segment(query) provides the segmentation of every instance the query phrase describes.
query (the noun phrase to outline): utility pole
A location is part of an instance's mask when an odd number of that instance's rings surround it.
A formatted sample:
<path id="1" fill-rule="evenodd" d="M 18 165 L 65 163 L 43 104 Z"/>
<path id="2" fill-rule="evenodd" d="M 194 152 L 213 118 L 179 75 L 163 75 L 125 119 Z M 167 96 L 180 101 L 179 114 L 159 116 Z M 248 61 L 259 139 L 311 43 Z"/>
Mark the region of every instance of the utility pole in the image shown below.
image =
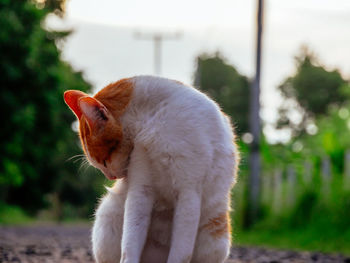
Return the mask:
<path id="1" fill-rule="evenodd" d="M 259 112 L 260 112 L 260 82 L 261 60 L 262 33 L 263 27 L 263 0 L 257 0 L 258 4 L 257 15 L 257 31 L 256 54 L 256 68 L 255 77 L 251 87 L 250 114 L 250 126 L 253 139 L 251 146 L 250 161 L 249 195 L 248 208 L 248 214 L 246 223 L 248 227 L 252 225 L 257 218 L 259 212 L 260 190 L 260 172 L 261 168 L 260 151 L 260 138 L 261 128 Z"/>
<path id="2" fill-rule="evenodd" d="M 160 76 L 161 74 L 161 61 L 162 49 L 161 51 L 162 46 L 162 42 L 165 40 L 176 40 L 180 38 L 182 34 L 179 32 L 173 34 L 157 33 L 152 33 L 148 34 L 146 33 L 136 32 L 135 34 L 135 38 L 143 40 L 152 40 L 154 44 L 154 74 Z"/>

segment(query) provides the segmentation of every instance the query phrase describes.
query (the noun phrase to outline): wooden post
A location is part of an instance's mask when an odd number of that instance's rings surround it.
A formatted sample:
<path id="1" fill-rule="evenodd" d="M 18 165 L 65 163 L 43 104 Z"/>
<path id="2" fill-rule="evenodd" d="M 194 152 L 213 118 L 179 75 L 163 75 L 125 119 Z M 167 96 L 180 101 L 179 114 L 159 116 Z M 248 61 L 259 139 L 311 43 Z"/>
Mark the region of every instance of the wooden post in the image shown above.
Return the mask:
<path id="1" fill-rule="evenodd" d="M 304 168 L 303 181 L 305 184 L 306 185 L 310 185 L 312 181 L 312 175 L 313 171 L 312 170 L 313 166 L 312 168 L 312 163 L 308 160 L 304 162 Z"/>
<path id="2" fill-rule="evenodd" d="M 324 195 L 325 198 L 328 199 L 330 192 L 331 174 L 331 164 L 330 159 L 328 156 L 324 156 L 322 160 L 321 167 L 322 184 L 322 188 Z"/>
<path id="3" fill-rule="evenodd" d="M 350 190 L 350 149 L 346 151 L 344 161 L 344 185 L 345 189 Z"/>
<path id="4" fill-rule="evenodd" d="M 325 181 L 329 181 L 331 177 L 331 167 L 330 158 L 327 156 L 325 156 L 322 160 L 322 165 L 321 169 L 322 175 L 322 179 Z"/>
<path id="5" fill-rule="evenodd" d="M 250 112 L 250 126 L 251 132 L 253 139 L 251 146 L 250 159 L 250 170 L 248 204 L 248 215 L 245 221 L 247 227 L 251 226 L 256 220 L 258 215 L 259 210 L 260 188 L 260 172 L 261 168 L 260 151 L 260 134 L 261 130 L 260 123 L 260 82 L 261 60 L 262 33 L 263 25 L 263 0 L 258 0 L 257 21 L 257 31 L 256 54 L 256 68 L 255 77 L 251 87 Z"/>
<path id="6" fill-rule="evenodd" d="M 292 207 L 294 205 L 296 198 L 296 179 L 295 170 L 293 166 L 291 165 L 289 165 L 287 169 L 287 203 L 289 207 Z"/>
<path id="7" fill-rule="evenodd" d="M 273 197 L 273 210 L 275 214 L 279 214 L 281 209 L 282 201 L 282 170 L 277 168 L 274 173 L 274 178 Z"/>
<path id="8" fill-rule="evenodd" d="M 263 174 L 262 179 L 262 200 L 264 204 L 271 206 L 271 201 L 273 197 L 273 178 L 271 174 L 269 173 L 267 174 Z"/>

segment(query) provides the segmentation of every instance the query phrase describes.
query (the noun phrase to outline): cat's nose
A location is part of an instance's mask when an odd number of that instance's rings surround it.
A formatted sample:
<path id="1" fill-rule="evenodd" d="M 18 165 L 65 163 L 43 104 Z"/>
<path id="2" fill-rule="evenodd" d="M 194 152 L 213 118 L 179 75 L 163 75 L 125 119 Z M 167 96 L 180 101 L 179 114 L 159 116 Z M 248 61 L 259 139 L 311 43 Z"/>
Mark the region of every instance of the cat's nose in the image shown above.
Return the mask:
<path id="1" fill-rule="evenodd" d="M 104 174 L 106 178 L 110 180 L 114 180 L 118 178 L 117 177 L 113 175 L 109 174 L 111 173 L 105 172 Z"/>

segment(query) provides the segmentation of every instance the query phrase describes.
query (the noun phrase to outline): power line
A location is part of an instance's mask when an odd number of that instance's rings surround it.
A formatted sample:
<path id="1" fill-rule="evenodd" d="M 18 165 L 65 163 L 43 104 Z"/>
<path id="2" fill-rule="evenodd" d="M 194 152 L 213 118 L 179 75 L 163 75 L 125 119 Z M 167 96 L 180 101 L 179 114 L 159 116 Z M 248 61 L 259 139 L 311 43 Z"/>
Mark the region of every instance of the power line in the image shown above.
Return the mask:
<path id="1" fill-rule="evenodd" d="M 145 33 L 137 32 L 135 33 L 135 37 L 136 39 L 145 40 L 152 40 L 154 44 L 154 74 L 159 76 L 160 74 L 161 76 L 161 65 L 162 59 L 161 61 L 162 49 L 161 51 L 162 46 L 162 42 L 165 40 L 177 40 L 182 36 L 182 32 L 177 32 L 172 34 L 168 33 Z"/>

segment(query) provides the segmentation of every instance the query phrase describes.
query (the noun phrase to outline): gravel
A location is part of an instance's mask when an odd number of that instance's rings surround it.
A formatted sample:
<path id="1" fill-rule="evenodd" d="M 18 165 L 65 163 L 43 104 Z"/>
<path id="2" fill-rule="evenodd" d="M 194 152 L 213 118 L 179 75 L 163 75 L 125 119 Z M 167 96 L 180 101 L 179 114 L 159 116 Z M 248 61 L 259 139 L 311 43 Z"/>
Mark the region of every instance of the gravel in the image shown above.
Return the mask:
<path id="1" fill-rule="evenodd" d="M 5 262 L 38 263 L 55 262 L 67 263 L 88 262 L 94 262 L 91 251 L 90 234 L 90 227 L 86 225 L 38 225 L 36 226 L 0 226 L 0 263 Z M 252 247 L 244 247 L 236 246 L 232 248 L 230 259 L 226 263 L 276 263 L 293 262 L 297 263 L 308 262 L 339 262 L 350 263 L 350 258 L 339 254 L 326 254 L 315 252 L 304 252 L 286 251 Z"/>

